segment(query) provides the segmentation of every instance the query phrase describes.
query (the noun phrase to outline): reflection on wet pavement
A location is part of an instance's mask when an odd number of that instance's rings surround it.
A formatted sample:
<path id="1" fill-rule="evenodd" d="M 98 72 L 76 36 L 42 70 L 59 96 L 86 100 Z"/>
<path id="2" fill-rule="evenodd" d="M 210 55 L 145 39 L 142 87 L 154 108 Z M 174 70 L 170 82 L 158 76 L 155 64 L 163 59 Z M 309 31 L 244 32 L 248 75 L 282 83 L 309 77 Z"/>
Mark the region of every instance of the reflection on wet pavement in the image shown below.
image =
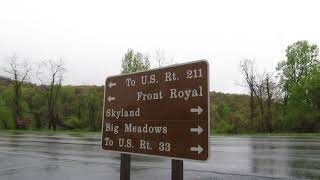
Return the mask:
<path id="1" fill-rule="evenodd" d="M 211 137 L 211 154 L 210 159 L 206 162 L 184 161 L 184 179 L 189 180 L 234 180 L 245 180 L 250 179 L 254 180 L 275 179 L 320 179 L 320 137 Z M 44 135 L 32 134 L 4 134 L 0 133 L 0 180 L 36 180 L 75 179 L 80 180 L 88 179 L 92 180 L 119 179 L 119 154 L 101 150 L 100 139 L 99 134 L 92 134 L 77 136 L 57 134 Z M 133 156 L 132 161 L 131 179 L 147 180 L 148 179 L 158 180 L 171 179 L 171 159 L 155 157 Z"/>

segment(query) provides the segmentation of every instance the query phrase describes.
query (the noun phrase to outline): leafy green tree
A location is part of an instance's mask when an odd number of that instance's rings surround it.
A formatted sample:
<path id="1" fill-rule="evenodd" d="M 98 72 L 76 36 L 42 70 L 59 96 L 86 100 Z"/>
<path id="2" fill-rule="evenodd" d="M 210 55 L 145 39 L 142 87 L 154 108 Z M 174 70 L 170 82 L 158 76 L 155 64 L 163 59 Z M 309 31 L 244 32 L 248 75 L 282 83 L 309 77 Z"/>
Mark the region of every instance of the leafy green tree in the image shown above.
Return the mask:
<path id="1" fill-rule="evenodd" d="M 60 105 L 59 111 L 61 108 L 62 116 L 66 118 L 66 117 L 73 116 L 77 118 L 78 119 L 80 119 L 83 112 L 79 113 L 79 100 L 82 92 L 80 92 L 75 89 L 77 89 L 76 87 L 68 86 L 62 86 L 61 89 L 61 91 L 59 99 L 60 102 L 59 107 Z"/>
<path id="2" fill-rule="evenodd" d="M 122 68 L 121 73 L 123 74 L 132 72 L 136 72 L 146 70 L 150 68 L 150 63 L 148 57 L 144 56 L 142 53 L 138 52 L 135 53 L 132 49 L 128 49 L 122 60 Z"/>
<path id="3" fill-rule="evenodd" d="M 301 78 L 301 82 L 298 84 L 290 88 L 290 97 L 288 103 L 288 110 L 289 112 L 288 119 L 291 123 L 290 128 L 295 131 L 307 131 L 316 132 L 320 130 L 320 73 L 320 69 L 313 71 L 313 73 L 306 77 Z"/>
<path id="4" fill-rule="evenodd" d="M 217 133 L 235 133 L 235 128 L 234 121 L 231 120 L 233 119 L 229 119 L 229 118 L 231 111 L 230 107 L 223 101 L 221 101 L 217 107 L 217 113 L 220 120 L 219 121 L 217 125 L 217 129 L 214 131 Z"/>
<path id="5" fill-rule="evenodd" d="M 319 69 L 320 63 L 318 57 L 319 49 L 316 45 L 312 45 L 305 41 L 299 41 L 287 47 L 286 53 L 287 59 L 279 64 L 277 68 L 281 76 L 281 82 L 284 94 L 284 102 L 286 115 L 283 119 L 289 130 L 296 131 L 302 131 L 306 132 L 315 131 L 320 128 L 319 115 L 319 101 L 320 67 Z"/>
<path id="6" fill-rule="evenodd" d="M 102 100 L 101 96 L 100 98 L 96 89 L 91 89 L 86 99 L 87 100 L 88 110 L 88 118 L 90 130 L 96 131 L 97 129 L 96 120 L 97 122 L 100 107 L 102 106 Z"/>
<path id="7" fill-rule="evenodd" d="M 223 102 L 220 102 L 217 108 L 217 111 L 221 119 L 224 120 L 227 118 L 230 112 L 230 108 L 229 107 L 226 103 L 222 101 Z"/>
<path id="8" fill-rule="evenodd" d="M 311 75 L 307 78 L 306 78 L 304 86 L 305 91 L 306 95 L 307 102 L 309 102 L 309 108 L 320 113 L 320 65 L 316 68 L 314 68 L 314 70 Z"/>
<path id="9" fill-rule="evenodd" d="M 40 94 L 34 94 L 32 97 L 32 101 L 30 105 L 31 111 L 33 115 L 35 122 L 35 127 L 38 129 L 40 129 L 44 127 L 46 121 L 44 121 L 46 113 L 46 99 Z"/>
<path id="10" fill-rule="evenodd" d="M 13 92 L 13 88 L 10 86 L 8 86 L 8 87 L 0 91 L 0 128 L 5 129 L 11 129 L 15 128 L 15 124 L 14 117 L 12 112 L 13 100 L 14 93 Z"/>
<path id="11" fill-rule="evenodd" d="M 294 86 L 299 85 L 301 78 L 306 77 L 312 73 L 314 68 L 319 65 L 319 58 L 318 60 L 319 48 L 314 44 L 309 44 L 308 41 L 298 41 L 293 44 L 288 46 L 286 50 L 286 54 L 287 60 L 282 61 L 278 64 L 277 69 L 280 74 L 281 79 L 281 83 L 284 91 L 284 104 L 287 105 L 288 99 L 290 96 L 290 89 Z"/>
<path id="12" fill-rule="evenodd" d="M 0 129 L 11 129 L 13 125 L 13 119 L 12 114 L 9 108 L 5 106 L 0 106 Z"/>
<path id="13" fill-rule="evenodd" d="M 279 63 L 277 68 L 281 73 L 282 77 L 281 75 L 282 80 L 290 86 L 291 83 L 299 83 L 301 78 L 304 77 L 308 76 L 314 67 L 318 64 L 319 64 L 318 56 L 319 52 L 319 48 L 314 44 L 309 44 L 308 41 L 298 41 L 293 44 L 288 46 L 286 50 L 286 55 L 287 59 Z"/>

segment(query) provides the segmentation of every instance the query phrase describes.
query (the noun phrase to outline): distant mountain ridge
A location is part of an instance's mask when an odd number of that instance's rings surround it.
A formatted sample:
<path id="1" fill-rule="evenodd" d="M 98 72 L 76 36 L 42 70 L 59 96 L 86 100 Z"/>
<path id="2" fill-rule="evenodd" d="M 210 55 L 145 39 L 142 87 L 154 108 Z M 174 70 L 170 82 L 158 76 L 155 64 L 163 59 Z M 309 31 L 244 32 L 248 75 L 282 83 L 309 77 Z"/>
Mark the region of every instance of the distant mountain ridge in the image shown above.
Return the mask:
<path id="1" fill-rule="evenodd" d="M 12 79 L 2 76 L 0 76 L 0 86 L 6 86 L 11 84 L 12 80 Z"/>

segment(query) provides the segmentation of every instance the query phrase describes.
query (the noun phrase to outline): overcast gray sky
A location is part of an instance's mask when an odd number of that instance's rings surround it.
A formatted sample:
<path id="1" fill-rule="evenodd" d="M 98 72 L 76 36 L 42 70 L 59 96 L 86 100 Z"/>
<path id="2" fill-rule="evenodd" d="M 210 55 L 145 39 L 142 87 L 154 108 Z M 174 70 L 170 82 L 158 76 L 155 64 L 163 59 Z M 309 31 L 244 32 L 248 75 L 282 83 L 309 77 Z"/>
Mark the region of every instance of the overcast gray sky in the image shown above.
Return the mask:
<path id="1" fill-rule="evenodd" d="M 14 53 L 21 57 L 27 57 L 36 62 L 47 59 L 54 59 L 63 58 L 66 62 L 67 73 L 64 83 L 76 85 L 90 84 L 102 85 L 106 76 L 120 74 L 121 59 L 128 48 L 153 56 L 156 49 L 162 49 L 169 60 L 173 58 L 173 62 L 178 63 L 201 59 L 207 59 L 210 64 L 210 90 L 232 93 L 246 92 L 238 85 L 243 81 L 239 68 L 239 61 L 245 58 L 254 58 L 260 71 L 275 71 L 276 63 L 285 58 L 285 50 L 288 45 L 298 40 L 305 40 L 320 45 L 320 0 L 271 0 L 259 1 L 255 0 L 191 1 L 185 0 L 181 1 L 165 0 L 156 1 L 148 0 L 129 0 L 101 1 L 89 0 L 85 1 L 77 0 L 56 0 L 52 1 L 38 0 L 0 0 L 0 59 L 2 60 Z"/>

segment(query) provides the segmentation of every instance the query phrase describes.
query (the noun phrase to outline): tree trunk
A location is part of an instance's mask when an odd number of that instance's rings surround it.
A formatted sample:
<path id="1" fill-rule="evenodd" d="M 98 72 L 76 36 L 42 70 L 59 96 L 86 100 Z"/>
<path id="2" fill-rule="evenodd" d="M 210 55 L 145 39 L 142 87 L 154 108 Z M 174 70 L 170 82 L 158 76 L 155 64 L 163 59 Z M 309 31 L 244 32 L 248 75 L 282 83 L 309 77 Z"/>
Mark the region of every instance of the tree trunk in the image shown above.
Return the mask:
<path id="1" fill-rule="evenodd" d="M 251 89 L 250 96 L 250 123 L 249 121 L 252 130 L 255 129 L 254 124 L 254 95 L 252 90 Z"/>
<path id="2" fill-rule="evenodd" d="M 91 106 L 90 108 L 89 106 L 89 114 L 88 112 L 89 116 L 89 120 L 90 128 L 92 130 L 96 130 L 95 121 L 96 112 L 95 108 Z"/>
<path id="3" fill-rule="evenodd" d="M 36 124 L 35 124 L 37 129 L 41 129 L 42 126 L 41 121 L 40 113 L 34 113 L 34 116 Z"/>
<path id="4" fill-rule="evenodd" d="M 21 95 L 18 84 L 15 84 L 14 88 L 15 92 L 14 103 L 14 116 L 15 128 L 17 129 L 21 129 L 21 128 L 17 121 L 20 119 L 22 119 L 20 101 Z"/>

